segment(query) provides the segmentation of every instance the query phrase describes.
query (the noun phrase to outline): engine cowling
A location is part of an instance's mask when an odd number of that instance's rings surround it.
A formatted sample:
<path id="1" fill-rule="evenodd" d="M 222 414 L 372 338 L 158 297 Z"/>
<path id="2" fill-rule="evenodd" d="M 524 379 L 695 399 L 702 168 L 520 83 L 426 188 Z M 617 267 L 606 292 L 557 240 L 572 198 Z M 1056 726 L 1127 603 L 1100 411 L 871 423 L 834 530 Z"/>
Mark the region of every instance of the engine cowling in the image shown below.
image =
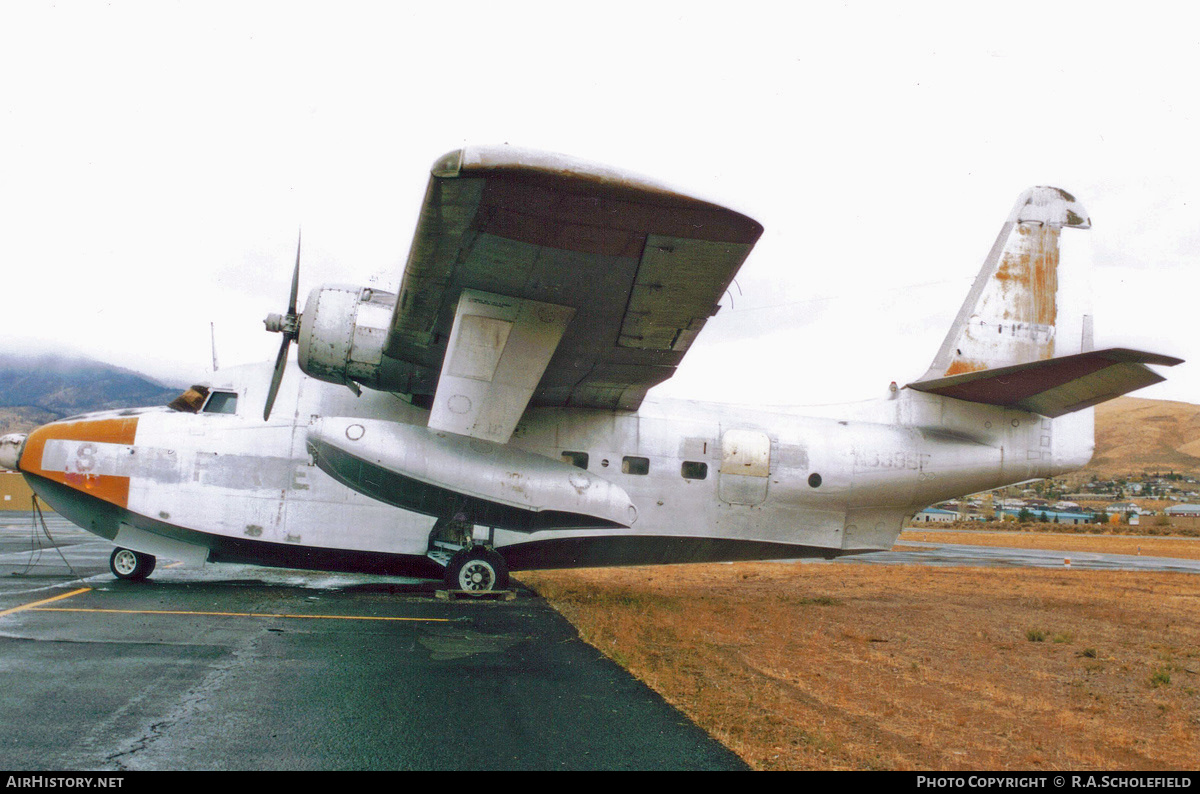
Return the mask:
<path id="1" fill-rule="evenodd" d="M 310 291 L 300 320 L 298 339 L 299 366 L 306 374 L 319 380 L 351 386 L 358 384 L 373 389 L 403 393 L 426 392 L 434 385 L 429 372 L 384 356 L 390 320 L 396 301 L 394 293 L 370 287 L 342 285 L 324 285 Z"/>

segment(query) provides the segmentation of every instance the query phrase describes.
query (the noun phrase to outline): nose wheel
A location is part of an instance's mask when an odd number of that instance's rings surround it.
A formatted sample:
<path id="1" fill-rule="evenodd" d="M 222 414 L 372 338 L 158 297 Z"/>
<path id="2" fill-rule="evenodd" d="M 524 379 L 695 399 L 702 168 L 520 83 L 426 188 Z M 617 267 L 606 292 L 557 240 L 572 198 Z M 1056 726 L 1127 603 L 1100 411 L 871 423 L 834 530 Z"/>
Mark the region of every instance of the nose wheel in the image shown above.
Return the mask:
<path id="1" fill-rule="evenodd" d="M 452 590 L 475 591 L 507 590 L 509 578 L 507 566 L 502 556 L 495 551 L 482 546 L 461 549 L 451 559 L 446 569 L 444 582 Z"/>
<path id="2" fill-rule="evenodd" d="M 123 580 L 140 581 L 150 576 L 156 566 L 156 560 L 154 556 L 119 547 L 113 551 L 110 557 L 110 569 L 114 575 Z"/>

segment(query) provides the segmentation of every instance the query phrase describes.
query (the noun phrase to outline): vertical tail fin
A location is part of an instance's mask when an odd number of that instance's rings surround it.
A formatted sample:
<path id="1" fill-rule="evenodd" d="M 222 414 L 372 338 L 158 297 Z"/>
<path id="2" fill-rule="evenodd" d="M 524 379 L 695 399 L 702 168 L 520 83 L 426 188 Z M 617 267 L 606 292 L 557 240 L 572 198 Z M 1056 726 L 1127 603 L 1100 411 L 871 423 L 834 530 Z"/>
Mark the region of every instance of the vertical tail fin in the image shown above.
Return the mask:
<path id="1" fill-rule="evenodd" d="M 1086 212 L 1073 196 L 1055 187 L 1034 187 L 1022 194 L 1002 229 L 950 331 L 926 375 L 907 387 L 924 392 L 961 400 L 1022 410 L 1053 418 L 1082 410 L 1164 379 L 1145 365 L 1175 366 L 1181 359 L 1125 348 L 1093 349 L 1091 316 L 1086 314 L 1069 321 L 1062 340 L 1056 339 L 1061 309 L 1079 308 L 1059 299 L 1059 242 L 1063 227 L 1090 229 Z M 1075 320 L 1081 320 L 1081 336 L 1075 337 Z M 1090 429 L 1085 434 L 1090 455 Z"/>
<path id="2" fill-rule="evenodd" d="M 1089 229 L 1091 223 L 1082 205 L 1072 195 L 1055 187 L 1034 187 L 1025 191 L 1018 199 L 989 254 L 946 339 L 922 381 L 1049 359 L 1055 355 L 1058 285 L 1059 239 L 1063 227 Z"/>

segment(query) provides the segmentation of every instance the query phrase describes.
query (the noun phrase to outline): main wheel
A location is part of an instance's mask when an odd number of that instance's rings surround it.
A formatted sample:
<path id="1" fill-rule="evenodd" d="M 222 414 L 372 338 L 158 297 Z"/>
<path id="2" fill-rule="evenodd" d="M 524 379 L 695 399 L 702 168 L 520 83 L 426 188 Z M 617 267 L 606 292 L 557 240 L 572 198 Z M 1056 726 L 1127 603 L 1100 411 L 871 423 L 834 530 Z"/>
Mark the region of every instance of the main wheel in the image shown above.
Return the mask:
<path id="1" fill-rule="evenodd" d="M 446 569 L 445 582 L 450 589 L 469 591 L 489 591 L 506 589 L 508 585 L 508 570 L 503 557 L 494 551 L 483 547 L 476 547 L 469 549 L 464 549 L 455 554 Z"/>
<path id="2" fill-rule="evenodd" d="M 118 547 L 113 552 L 110 558 L 110 568 L 113 574 L 122 580 L 141 581 L 150 576 L 156 565 L 156 558 L 153 556 Z"/>

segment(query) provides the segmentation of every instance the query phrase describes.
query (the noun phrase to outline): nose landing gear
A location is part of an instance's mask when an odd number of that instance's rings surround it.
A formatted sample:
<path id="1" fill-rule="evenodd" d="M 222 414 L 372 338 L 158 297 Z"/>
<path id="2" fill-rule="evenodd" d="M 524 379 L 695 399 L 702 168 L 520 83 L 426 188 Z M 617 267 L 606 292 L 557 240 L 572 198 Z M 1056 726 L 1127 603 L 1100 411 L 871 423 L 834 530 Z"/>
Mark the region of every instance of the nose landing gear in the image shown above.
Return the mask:
<path id="1" fill-rule="evenodd" d="M 119 547 L 111 553 L 109 564 L 111 572 L 120 579 L 132 581 L 143 581 L 153 572 L 156 565 L 156 560 L 154 556 Z"/>

